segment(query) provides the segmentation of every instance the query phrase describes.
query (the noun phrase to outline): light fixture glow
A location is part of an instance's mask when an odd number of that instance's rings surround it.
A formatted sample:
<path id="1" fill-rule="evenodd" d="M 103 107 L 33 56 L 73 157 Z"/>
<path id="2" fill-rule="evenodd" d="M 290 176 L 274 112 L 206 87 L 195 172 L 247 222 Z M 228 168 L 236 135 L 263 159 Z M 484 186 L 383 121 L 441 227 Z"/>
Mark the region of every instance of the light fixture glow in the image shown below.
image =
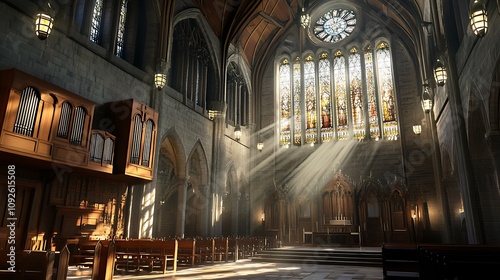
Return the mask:
<path id="1" fill-rule="evenodd" d="M 482 37 L 486 34 L 488 27 L 487 11 L 483 1 L 477 0 L 475 0 L 471 6 L 470 19 L 471 28 L 475 35 L 481 38 Z"/>
<path id="2" fill-rule="evenodd" d="M 158 90 L 162 90 L 166 83 L 167 79 L 166 74 L 160 73 L 156 73 L 154 79 L 155 85 Z"/>
<path id="3" fill-rule="evenodd" d="M 240 141 L 241 137 L 242 134 L 240 125 L 237 125 L 234 130 L 234 136 L 236 140 L 236 141 Z"/>
<path id="4" fill-rule="evenodd" d="M 301 26 L 306 29 L 307 28 L 309 27 L 310 23 L 310 15 L 307 13 L 306 13 L 304 8 L 302 8 L 301 21 Z"/>
<path id="5" fill-rule="evenodd" d="M 50 34 L 53 27 L 54 19 L 49 15 L 44 13 L 40 13 L 36 15 L 35 26 L 35 32 L 37 36 L 40 40 L 44 40 L 47 39 Z"/>
<path id="6" fill-rule="evenodd" d="M 262 152 L 264 145 L 264 143 L 262 142 L 258 142 L 257 145 L 257 150 L 260 152 Z"/>
<path id="7" fill-rule="evenodd" d="M 421 134 L 421 125 L 413 125 L 413 130 L 414 134 L 419 135 Z"/>
<path id="8" fill-rule="evenodd" d="M 442 86 L 446 83 L 447 77 L 447 73 L 446 68 L 442 62 L 438 59 L 436 65 L 434 69 L 434 75 L 436 82 L 438 86 Z"/>
<path id="9" fill-rule="evenodd" d="M 424 111 L 424 113 L 428 113 L 431 111 L 433 106 L 433 102 L 432 97 L 429 88 L 430 87 L 426 84 L 424 84 L 423 89 L 422 98 L 421 103 L 422 101 L 422 107 Z"/>

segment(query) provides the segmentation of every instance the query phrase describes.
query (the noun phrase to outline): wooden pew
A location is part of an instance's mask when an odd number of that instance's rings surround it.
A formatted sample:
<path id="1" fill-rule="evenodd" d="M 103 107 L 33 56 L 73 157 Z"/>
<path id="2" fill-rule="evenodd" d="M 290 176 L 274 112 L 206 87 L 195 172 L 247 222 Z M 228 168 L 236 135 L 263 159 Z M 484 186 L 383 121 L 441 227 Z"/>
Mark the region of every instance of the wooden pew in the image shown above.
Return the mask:
<path id="1" fill-rule="evenodd" d="M 90 240 L 80 239 L 77 244 L 76 249 L 70 256 L 70 265 L 83 266 L 89 266 L 89 267 L 93 266 L 94 258 L 95 248 L 99 240 Z"/>
<path id="2" fill-rule="evenodd" d="M 214 242 L 215 254 L 215 259 L 219 261 L 221 261 L 223 260 L 227 262 L 228 260 L 228 238 L 220 237 L 216 238 L 215 238 Z"/>
<path id="3" fill-rule="evenodd" d="M 177 255 L 179 264 L 188 264 L 193 267 L 196 263 L 201 262 L 201 256 L 196 250 L 196 240 L 192 239 L 181 239 L 176 241 L 178 241 L 178 253 Z"/>
<path id="4" fill-rule="evenodd" d="M 394 244 L 384 243 L 382 246 L 382 253 L 383 275 L 384 279 L 388 280 L 391 279 L 419 279 L 419 268 L 417 248 L 417 244 Z"/>
<path id="5" fill-rule="evenodd" d="M 172 262 L 172 271 L 176 272 L 177 268 L 178 240 L 164 240 L 134 239 L 136 240 L 115 240 L 116 247 L 115 258 L 116 256 L 115 267 L 117 269 L 124 269 L 128 272 L 130 270 L 134 270 L 138 271 L 146 268 L 151 271 L 158 269 L 164 273 L 167 272 L 168 263 Z"/>
<path id="6" fill-rule="evenodd" d="M 490 275 L 494 275 L 498 273 L 498 269 L 500 266 L 500 246 L 476 245 L 441 244 L 443 245 L 417 245 L 419 264 L 419 272 L 421 279 L 489 279 Z"/>
<path id="7" fill-rule="evenodd" d="M 8 255 L 9 251 L 5 250 L 0 250 L 0 279 L 5 280 L 29 279 L 36 280 L 49 280 L 52 278 L 55 254 L 54 252 L 40 251 L 17 251 L 15 254 L 15 267 L 14 272 L 9 270 L 10 266 L 9 262 L 10 258 Z"/>
<path id="8" fill-rule="evenodd" d="M 201 262 L 205 262 L 210 261 L 214 264 L 215 258 L 215 241 L 213 238 L 209 238 L 203 239 L 199 238 L 201 239 L 196 239 L 196 250 L 199 254 L 200 256 Z"/>

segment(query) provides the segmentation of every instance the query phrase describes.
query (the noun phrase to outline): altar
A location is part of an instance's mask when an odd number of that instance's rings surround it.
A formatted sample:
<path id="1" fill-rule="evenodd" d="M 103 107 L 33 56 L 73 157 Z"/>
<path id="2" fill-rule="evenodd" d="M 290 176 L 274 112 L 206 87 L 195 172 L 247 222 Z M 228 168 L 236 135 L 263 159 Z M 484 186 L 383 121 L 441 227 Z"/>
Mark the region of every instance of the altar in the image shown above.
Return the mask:
<path id="1" fill-rule="evenodd" d="M 359 246 L 359 227 L 351 224 L 351 220 L 342 219 L 340 220 L 330 220 L 329 223 L 317 228 L 317 230 L 312 232 L 312 241 L 313 245 L 321 245 L 344 246 Z"/>

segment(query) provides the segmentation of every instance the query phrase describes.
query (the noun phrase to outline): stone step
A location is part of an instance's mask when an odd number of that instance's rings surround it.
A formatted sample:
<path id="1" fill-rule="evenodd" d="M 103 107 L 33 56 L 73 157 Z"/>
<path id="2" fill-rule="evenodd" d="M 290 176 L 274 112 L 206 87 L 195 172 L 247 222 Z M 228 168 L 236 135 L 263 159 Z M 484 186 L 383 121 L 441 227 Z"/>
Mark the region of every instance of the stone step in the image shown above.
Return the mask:
<path id="1" fill-rule="evenodd" d="M 288 263 L 326 264 L 335 265 L 369 266 L 372 267 L 382 267 L 382 256 L 380 251 L 363 251 L 349 250 L 343 251 L 336 249 L 337 250 L 321 249 L 297 249 L 279 248 L 261 252 L 256 256 L 252 258 L 252 261 L 261 262 Z"/>

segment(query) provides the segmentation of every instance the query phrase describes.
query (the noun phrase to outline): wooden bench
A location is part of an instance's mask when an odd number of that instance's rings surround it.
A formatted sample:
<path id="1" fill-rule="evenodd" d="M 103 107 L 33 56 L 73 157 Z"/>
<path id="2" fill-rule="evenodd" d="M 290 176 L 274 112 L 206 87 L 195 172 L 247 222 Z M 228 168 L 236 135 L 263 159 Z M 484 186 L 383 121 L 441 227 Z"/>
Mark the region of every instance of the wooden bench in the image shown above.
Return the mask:
<path id="1" fill-rule="evenodd" d="M 417 248 L 417 244 L 392 244 L 384 243 L 382 246 L 382 253 L 383 275 L 384 279 L 419 279 L 419 268 Z"/>
<path id="2" fill-rule="evenodd" d="M 196 239 L 196 250 L 199 254 L 202 262 L 212 261 L 210 262 L 214 263 L 215 259 L 215 240 L 211 238 L 206 238 L 208 239 Z"/>
<path id="3" fill-rule="evenodd" d="M 177 256 L 178 260 L 178 264 L 187 264 L 193 267 L 196 263 L 201 262 L 201 256 L 196 250 L 196 240 L 192 239 L 181 239 L 176 241 L 178 241 L 178 252 Z"/>
<path id="4" fill-rule="evenodd" d="M 95 248 L 99 240 L 86 240 L 80 239 L 78 243 L 74 252 L 71 252 L 70 259 L 70 265 L 81 266 L 85 266 L 92 267 L 94 262 L 94 258 Z"/>
<path id="5" fill-rule="evenodd" d="M 124 269 L 128 272 L 130 270 L 134 270 L 138 271 L 142 269 L 147 269 L 151 271 L 158 269 L 164 273 L 167 272 L 168 263 L 172 262 L 172 271 L 176 273 L 177 265 L 178 244 L 177 240 L 158 240 L 136 239 L 134 240 L 115 240 L 116 247 L 115 258 L 116 256 L 115 267 L 117 269 Z"/>
<path id="6" fill-rule="evenodd" d="M 29 279 L 36 280 L 48 280 L 52 279 L 55 253 L 50 251 L 17 251 L 15 254 L 15 259 L 13 259 L 15 264 L 13 271 L 9 262 L 12 258 L 8 255 L 11 251 L 4 250 L 0 250 L 0 279 L 5 280 Z"/>
<path id="7" fill-rule="evenodd" d="M 421 279 L 489 279 L 490 275 L 496 275 L 500 266 L 500 246 L 476 245 L 467 245 L 444 244 L 440 245 L 417 245 L 419 265 L 419 271 Z"/>
<path id="8" fill-rule="evenodd" d="M 228 260 L 228 238 L 219 237 L 214 239 L 214 244 L 215 256 L 214 256 L 217 261 L 221 261 L 223 260 L 227 262 Z"/>

